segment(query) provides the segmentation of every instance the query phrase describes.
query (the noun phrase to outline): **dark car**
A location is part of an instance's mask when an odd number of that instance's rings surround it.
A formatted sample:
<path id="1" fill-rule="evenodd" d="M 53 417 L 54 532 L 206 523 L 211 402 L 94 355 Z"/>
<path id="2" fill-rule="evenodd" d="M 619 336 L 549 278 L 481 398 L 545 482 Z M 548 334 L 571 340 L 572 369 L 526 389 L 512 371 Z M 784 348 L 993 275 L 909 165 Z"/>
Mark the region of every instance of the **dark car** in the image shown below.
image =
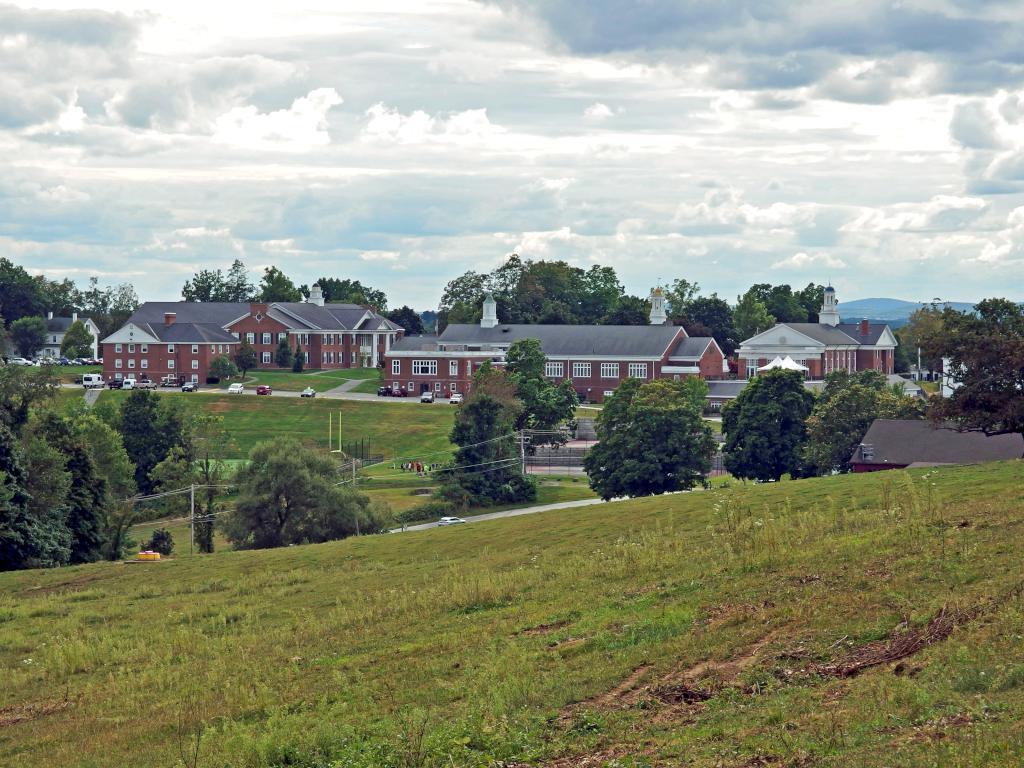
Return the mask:
<path id="1" fill-rule="evenodd" d="M 123 389 L 123 379 L 111 379 L 108 383 L 108 389 Z"/>
<path id="2" fill-rule="evenodd" d="M 197 387 L 195 383 L 191 382 L 186 382 L 181 385 L 181 392 L 195 392 Z"/>
<path id="3" fill-rule="evenodd" d="M 392 396 L 397 397 L 408 397 L 408 392 L 404 386 L 392 392 Z"/>
<path id="4" fill-rule="evenodd" d="M 388 397 L 392 395 L 392 388 L 388 386 L 383 386 L 378 388 L 377 393 L 377 397 Z"/>
<path id="5" fill-rule="evenodd" d="M 58 364 L 65 366 L 70 365 L 72 364 L 71 360 L 70 360 L 66 357 L 61 356 L 63 357 L 58 358 Z"/>
<path id="6" fill-rule="evenodd" d="M 256 395 L 272 395 L 272 390 L 271 386 L 267 385 L 258 385 L 256 388 Z"/>

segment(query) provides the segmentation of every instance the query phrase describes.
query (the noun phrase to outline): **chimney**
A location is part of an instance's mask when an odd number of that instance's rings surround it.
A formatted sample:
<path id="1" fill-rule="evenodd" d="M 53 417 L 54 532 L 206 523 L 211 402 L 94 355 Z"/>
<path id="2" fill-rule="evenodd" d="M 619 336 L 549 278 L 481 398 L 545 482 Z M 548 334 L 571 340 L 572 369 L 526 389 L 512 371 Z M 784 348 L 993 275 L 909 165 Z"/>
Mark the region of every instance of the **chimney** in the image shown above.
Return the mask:
<path id="1" fill-rule="evenodd" d="M 176 312 L 164 312 L 164 325 L 169 326 L 173 325 L 176 319 Z"/>
<path id="2" fill-rule="evenodd" d="M 51 311 L 48 311 L 47 315 L 47 319 L 52 320 L 54 315 L 55 314 Z"/>
<path id="3" fill-rule="evenodd" d="M 77 311 L 73 311 L 72 316 L 72 322 L 77 322 L 78 320 L 78 315 Z"/>
<path id="4" fill-rule="evenodd" d="M 859 331 L 861 336 L 868 336 L 870 331 L 870 325 L 868 319 L 862 319 L 860 322 L 860 326 Z"/>

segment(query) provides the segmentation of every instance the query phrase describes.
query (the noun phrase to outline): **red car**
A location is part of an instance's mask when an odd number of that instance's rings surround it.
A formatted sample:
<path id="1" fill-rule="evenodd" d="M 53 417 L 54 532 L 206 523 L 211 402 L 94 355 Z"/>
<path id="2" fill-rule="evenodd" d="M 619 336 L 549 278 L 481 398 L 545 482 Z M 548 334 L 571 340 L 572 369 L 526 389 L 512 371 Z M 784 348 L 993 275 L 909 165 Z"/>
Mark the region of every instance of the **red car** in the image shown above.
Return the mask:
<path id="1" fill-rule="evenodd" d="M 272 395 L 272 388 L 268 385 L 258 385 L 256 388 L 256 395 Z"/>

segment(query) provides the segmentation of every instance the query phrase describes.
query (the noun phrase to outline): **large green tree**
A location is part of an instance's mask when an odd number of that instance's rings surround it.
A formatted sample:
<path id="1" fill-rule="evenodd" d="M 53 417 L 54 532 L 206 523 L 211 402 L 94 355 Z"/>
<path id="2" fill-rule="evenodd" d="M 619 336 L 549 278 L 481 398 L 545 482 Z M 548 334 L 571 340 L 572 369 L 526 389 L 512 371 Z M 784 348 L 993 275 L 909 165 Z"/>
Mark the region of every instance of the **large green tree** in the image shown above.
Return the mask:
<path id="1" fill-rule="evenodd" d="M 364 285 L 358 280 L 322 277 L 316 282 L 320 286 L 325 302 L 332 303 L 347 303 L 372 307 L 378 312 L 386 312 L 388 304 L 386 295 L 383 291 Z"/>
<path id="2" fill-rule="evenodd" d="M 688 304 L 682 320 L 689 333 L 689 323 L 697 323 L 708 329 L 715 340 L 726 356 L 731 355 L 737 345 L 736 338 L 737 334 L 733 322 L 733 312 L 728 303 L 716 294 L 709 296 L 702 296 L 692 299 Z M 690 333 L 691 337 L 700 334 Z"/>
<path id="3" fill-rule="evenodd" d="M 209 372 L 210 375 L 219 379 L 229 379 L 235 376 L 238 376 L 240 372 L 238 368 L 227 355 L 217 355 L 211 362 Z"/>
<path id="4" fill-rule="evenodd" d="M 561 426 L 573 420 L 579 400 L 571 381 L 567 379 L 556 385 L 544 376 L 545 356 L 537 339 L 522 339 L 512 343 L 506 354 L 506 370 L 515 388 L 515 395 L 523 405 L 514 422 L 514 429 L 519 430 L 526 429 L 537 430 L 542 433 L 534 436 L 533 444 L 538 444 L 559 442 L 555 433 Z"/>
<path id="5" fill-rule="evenodd" d="M 120 417 L 120 427 L 124 448 L 135 469 L 135 481 L 139 491 L 145 494 L 151 493 L 155 487 L 154 468 L 177 447 L 183 450 L 187 459 L 191 460 L 191 447 L 190 418 L 179 401 L 160 397 L 148 390 L 133 390 L 123 404 Z"/>
<path id="6" fill-rule="evenodd" d="M 257 364 L 257 355 L 255 350 L 248 342 L 243 340 L 235 352 L 233 359 L 234 364 L 240 372 L 243 378 L 248 371 L 254 369 Z"/>
<path id="7" fill-rule="evenodd" d="M 635 379 L 627 379 L 607 402 L 597 420 L 598 442 L 585 457 L 584 462 L 591 487 L 605 500 L 621 496 L 654 495 L 691 488 L 710 471 L 710 460 L 715 450 L 715 443 L 708 425 L 701 416 L 704 397 L 695 405 L 695 386 L 689 382 L 657 380 L 645 384 Z M 707 391 L 707 385 L 699 379 L 692 379 L 699 384 Z"/>
<path id="8" fill-rule="evenodd" d="M 942 319 L 945 335 L 943 350 L 951 364 L 945 373 L 955 388 L 951 397 L 938 401 L 933 409 L 935 419 L 951 419 L 964 429 L 980 429 L 989 434 L 1024 433 L 1024 308 L 1008 299 L 994 298 L 978 302 L 975 312 L 959 312 L 950 308 L 944 310 Z"/>
<path id="9" fill-rule="evenodd" d="M 186 282 L 182 289 L 182 300 L 189 302 L 200 302 L 200 303 L 225 301 L 226 289 L 224 278 L 221 270 L 202 269 L 194 274 L 192 278 Z"/>
<path id="10" fill-rule="evenodd" d="M 622 295 L 614 302 L 610 311 L 600 319 L 600 325 L 648 325 L 650 321 L 650 307 L 649 302 L 636 296 Z"/>
<path id="11" fill-rule="evenodd" d="M 22 267 L 15 264 L 5 257 L 0 257 L 0 314 L 11 324 L 24 317 L 42 316 L 45 312 L 47 303 L 42 284 Z"/>
<path id="12" fill-rule="evenodd" d="M 278 348 L 275 353 L 275 362 L 278 367 L 283 368 L 291 368 L 293 361 L 293 354 L 286 335 L 279 340 Z"/>
<path id="13" fill-rule="evenodd" d="M 398 325 L 403 328 L 407 336 L 416 335 L 420 335 L 424 333 L 424 327 L 421 319 L 418 313 L 409 306 L 404 305 L 398 309 L 387 312 L 387 318 Z"/>
<path id="14" fill-rule="evenodd" d="M 798 371 L 772 370 L 753 378 L 734 401 L 723 407 L 723 432 L 726 438 L 724 449 L 726 469 L 736 477 L 763 481 L 780 479 L 784 474 L 796 475 L 801 471 L 803 464 L 803 452 L 806 439 L 806 421 L 813 404 L 813 396 L 804 386 L 803 377 Z"/>
<path id="15" fill-rule="evenodd" d="M 833 372 L 826 377 L 826 384 L 822 393 L 817 399 L 807 422 L 808 439 L 804 452 L 806 471 L 818 475 L 849 471 L 852 454 L 875 418 L 906 419 L 923 418 L 926 404 L 918 398 L 905 395 L 900 384 L 895 389 L 889 385 L 884 374 L 871 370 L 851 374 L 844 371 Z"/>
<path id="16" fill-rule="evenodd" d="M 267 266 L 259 286 L 259 300 L 263 302 L 299 302 L 305 300 L 301 290 L 293 283 L 291 279 L 275 266 Z"/>
<path id="17" fill-rule="evenodd" d="M 83 322 L 79 320 L 72 323 L 66 332 L 60 348 L 62 355 L 72 358 L 92 356 L 94 338 Z"/>
<path id="18" fill-rule="evenodd" d="M 755 293 L 749 291 L 737 299 L 737 305 L 733 311 L 733 323 L 736 334 L 736 339 L 740 343 L 774 326 L 776 319 L 768 311 L 764 303 L 759 299 Z"/>
<path id="19" fill-rule="evenodd" d="M 224 515 L 223 531 L 237 549 L 256 549 L 325 541 L 347 537 L 359 531 L 375 531 L 381 527 L 379 520 L 374 519 L 368 498 L 347 486 L 339 485 L 342 480 L 338 465 L 330 458 L 292 439 L 286 438 L 260 443 L 253 448 L 246 464 L 239 469 L 236 478 L 238 493 L 234 511 Z"/>
<path id="20" fill-rule="evenodd" d="M 34 419 L 22 433 L 21 444 L 24 466 L 24 487 L 29 497 L 28 511 L 36 531 L 35 542 L 36 550 L 31 567 L 52 567 L 67 564 L 70 558 L 71 535 L 66 523 L 68 512 L 68 499 L 72 486 L 71 474 L 67 469 L 67 459 L 38 428 L 38 421 Z"/>
<path id="21" fill-rule="evenodd" d="M 947 348 L 947 333 L 944 327 L 945 317 L 943 310 L 935 303 L 921 307 L 910 314 L 907 324 L 900 329 L 900 339 L 906 346 L 916 366 L 919 349 L 922 367 L 931 372 L 941 370 L 943 357 Z"/>
<path id="22" fill-rule="evenodd" d="M 42 318 L 36 317 L 22 317 L 11 324 L 9 334 L 12 342 L 19 355 L 26 358 L 32 358 L 46 343 L 46 325 Z"/>
<path id="23" fill-rule="evenodd" d="M 7 365 L 0 367 L 0 422 L 5 423 L 13 432 L 18 433 L 27 421 L 33 406 L 45 402 L 53 397 L 58 380 L 47 368 L 31 368 Z"/>

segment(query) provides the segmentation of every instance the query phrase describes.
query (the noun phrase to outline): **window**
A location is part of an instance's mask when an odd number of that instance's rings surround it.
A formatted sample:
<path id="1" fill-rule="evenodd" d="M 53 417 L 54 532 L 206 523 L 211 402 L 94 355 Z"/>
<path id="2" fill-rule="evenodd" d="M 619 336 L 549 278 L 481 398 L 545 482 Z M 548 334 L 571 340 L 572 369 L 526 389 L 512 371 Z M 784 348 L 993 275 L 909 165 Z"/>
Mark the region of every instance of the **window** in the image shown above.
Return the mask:
<path id="1" fill-rule="evenodd" d="M 52 337 L 52 342 L 50 343 L 56 344 L 57 342 L 57 336 L 55 335 L 53 336 Z"/>
<path id="2" fill-rule="evenodd" d="M 755 378 L 757 371 L 757 361 L 747 361 L 746 374 L 747 379 Z"/>
<path id="3" fill-rule="evenodd" d="M 544 373 L 546 377 L 556 378 L 564 376 L 564 364 L 561 362 L 545 362 L 545 369 Z"/>
<path id="4" fill-rule="evenodd" d="M 191 344 L 191 353 L 194 354 L 198 354 L 199 350 L 199 346 L 197 344 L 193 344 L 192 346 Z"/>
<path id="5" fill-rule="evenodd" d="M 401 361 L 398 359 L 393 359 L 391 364 L 392 374 L 397 375 L 401 373 Z"/>
<path id="6" fill-rule="evenodd" d="M 434 384 L 434 388 L 436 392 L 440 392 L 441 390 L 441 382 L 435 382 Z"/>
<path id="7" fill-rule="evenodd" d="M 115 352 L 117 353 L 121 353 L 122 351 L 122 344 L 116 344 L 115 347 Z"/>
<path id="8" fill-rule="evenodd" d="M 357 364 L 357 353 L 352 351 L 351 356 L 351 364 L 353 365 Z"/>
<path id="9" fill-rule="evenodd" d="M 246 332 L 246 341 L 249 345 L 255 343 L 255 332 Z"/>
<path id="10" fill-rule="evenodd" d="M 128 361 L 128 368 L 130 369 L 134 369 L 135 367 L 135 362 L 136 362 L 134 358 L 129 358 Z"/>
<path id="11" fill-rule="evenodd" d="M 329 362 L 330 364 L 334 364 L 335 360 L 335 353 L 336 352 L 333 351 L 329 352 Z"/>
<path id="12" fill-rule="evenodd" d="M 232 332 L 232 334 L 236 340 L 240 340 L 240 333 L 238 332 Z"/>
<path id="13" fill-rule="evenodd" d="M 412 360 L 412 371 L 413 375 L 437 375 L 437 360 Z"/>
<path id="14" fill-rule="evenodd" d="M 647 377 L 647 373 L 648 367 L 646 363 L 629 363 L 629 378 L 646 379 Z"/>
<path id="15" fill-rule="evenodd" d="M 173 354 L 175 351 L 175 347 L 173 344 L 169 344 L 167 350 L 169 354 Z"/>
<path id="16" fill-rule="evenodd" d="M 282 341 L 287 339 L 287 333 L 285 332 L 279 332 L 278 335 L 278 342 Z"/>
<path id="17" fill-rule="evenodd" d="M 308 343 L 308 334 L 303 333 L 299 335 L 301 345 L 307 345 Z"/>
<path id="18" fill-rule="evenodd" d="M 169 360 L 168 361 L 168 369 L 174 369 L 175 367 L 175 362 L 173 359 Z"/>
<path id="19" fill-rule="evenodd" d="M 223 354 L 224 350 L 224 345 L 218 344 L 217 346 L 217 350 L 218 354 Z"/>
<path id="20" fill-rule="evenodd" d="M 393 380 L 392 385 L 392 390 L 393 392 L 399 390 L 400 387 L 399 382 Z"/>
<path id="21" fill-rule="evenodd" d="M 601 378 L 618 378 L 620 374 L 620 365 L 617 363 L 601 363 Z"/>
<path id="22" fill-rule="evenodd" d="M 326 351 L 322 351 L 322 356 L 321 363 L 326 363 L 327 361 L 327 355 Z"/>
<path id="23" fill-rule="evenodd" d="M 133 344 L 129 344 L 128 347 L 128 353 L 134 353 L 135 351 L 135 345 Z"/>
<path id="24" fill-rule="evenodd" d="M 191 376 L 191 380 L 193 383 L 197 383 L 199 378 L 197 374 L 192 374 Z"/>
<path id="25" fill-rule="evenodd" d="M 191 366 L 192 370 L 198 370 L 199 366 L 199 361 L 197 360 L 192 360 L 191 362 Z"/>
<path id="26" fill-rule="evenodd" d="M 473 364 L 472 360 L 467 360 L 466 365 L 466 373 L 467 377 L 471 377 L 473 370 Z"/>
<path id="27" fill-rule="evenodd" d="M 148 359 L 143 359 L 140 361 L 140 365 L 141 369 L 148 369 Z"/>
<path id="28" fill-rule="evenodd" d="M 123 366 L 123 361 L 120 359 L 116 359 L 115 362 L 115 368 L 120 370 Z"/>
<path id="29" fill-rule="evenodd" d="M 410 393 L 414 391 L 414 382 L 410 381 L 408 383 L 407 389 Z"/>
<path id="30" fill-rule="evenodd" d="M 261 336 L 261 343 L 267 345 L 272 344 L 272 334 L 269 332 L 263 332 Z"/>
<path id="31" fill-rule="evenodd" d="M 262 364 L 269 364 L 271 361 L 271 353 L 264 351 L 261 356 Z"/>
<path id="32" fill-rule="evenodd" d="M 449 384 L 449 388 L 452 393 L 456 392 L 457 390 L 457 383 L 455 382 L 450 382 Z"/>
<path id="33" fill-rule="evenodd" d="M 457 376 L 458 372 L 459 364 L 457 360 L 449 360 L 449 375 L 453 376 Z"/>
<path id="34" fill-rule="evenodd" d="M 574 379 L 591 378 L 591 363 L 574 362 L 572 367 L 573 377 Z"/>
<path id="35" fill-rule="evenodd" d="M 310 352 L 307 351 L 303 352 L 304 359 L 304 363 L 308 364 L 310 362 L 309 357 L 309 353 Z"/>
<path id="36" fill-rule="evenodd" d="M 148 345 L 144 344 L 143 344 L 141 345 L 140 346 L 140 352 L 144 354 L 148 353 Z"/>
<path id="37" fill-rule="evenodd" d="M 120 380 L 124 379 L 123 378 L 123 374 L 119 373 L 115 374 L 115 379 Z"/>

